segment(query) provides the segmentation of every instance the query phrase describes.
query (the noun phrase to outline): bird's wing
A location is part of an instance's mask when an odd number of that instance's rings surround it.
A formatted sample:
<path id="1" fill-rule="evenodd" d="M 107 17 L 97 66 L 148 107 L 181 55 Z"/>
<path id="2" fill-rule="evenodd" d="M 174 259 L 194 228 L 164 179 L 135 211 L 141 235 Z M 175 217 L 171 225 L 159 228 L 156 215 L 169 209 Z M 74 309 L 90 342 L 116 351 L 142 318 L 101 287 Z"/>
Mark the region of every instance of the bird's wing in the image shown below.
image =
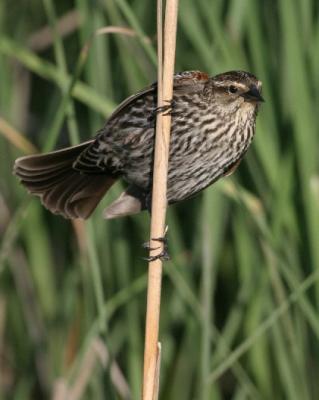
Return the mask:
<path id="1" fill-rule="evenodd" d="M 96 139 L 78 158 L 73 167 L 77 170 L 87 173 L 102 173 L 105 171 L 106 167 L 103 162 L 99 162 L 101 159 L 100 154 L 101 148 L 99 138 L 105 134 L 105 129 L 109 129 L 112 130 L 112 124 L 117 125 L 117 120 L 119 120 L 122 115 L 129 111 L 130 107 L 143 98 L 145 99 L 145 103 L 154 104 L 154 113 L 156 110 L 156 104 L 157 82 L 156 82 L 124 100 L 113 112 L 106 123 L 105 128 L 103 129 L 97 134 Z M 209 78 L 208 74 L 200 71 L 185 71 L 174 75 L 174 93 L 193 93 L 203 90 L 205 84 Z M 130 141 L 134 142 L 136 135 L 126 136 L 123 145 L 130 147 Z M 117 130 L 120 130 L 119 125 Z"/>
<path id="2" fill-rule="evenodd" d="M 181 91 L 198 90 L 204 84 L 208 81 L 209 77 L 207 73 L 199 71 L 186 71 L 184 72 L 176 73 L 174 76 L 174 91 Z M 145 96 L 152 94 L 156 95 L 157 87 L 157 82 L 156 82 L 145 88 L 139 92 L 130 96 L 123 101 L 114 111 L 109 118 L 110 120 L 116 117 L 124 111 L 126 110 L 126 108 L 139 99 Z"/>
<path id="3" fill-rule="evenodd" d="M 209 80 L 209 76 L 207 73 L 199 71 L 184 71 L 186 72 L 182 72 L 175 74 L 174 79 L 174 89 L 177 88 L 179 89 L 181 86 L 192 87 L 192 86 L 196 88 L 200 87 L 204 84 Z"/>

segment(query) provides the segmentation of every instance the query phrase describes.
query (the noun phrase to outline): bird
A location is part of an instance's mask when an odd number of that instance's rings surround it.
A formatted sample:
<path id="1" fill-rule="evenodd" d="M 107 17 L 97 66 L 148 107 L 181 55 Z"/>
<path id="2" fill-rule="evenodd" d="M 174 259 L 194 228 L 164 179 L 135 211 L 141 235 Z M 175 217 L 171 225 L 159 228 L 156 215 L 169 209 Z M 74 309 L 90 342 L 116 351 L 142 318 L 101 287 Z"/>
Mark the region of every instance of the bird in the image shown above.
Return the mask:
<path id="1" fill-rule="evenodd" d="M 88 219 L 106 193 L 117 180 L 122 179 L 129 184 L 122 194 L 103 211 L 103 218 L 110 219 L 135 214 L 151 208 L 156 115 L 159 111 L 172 117 L 167 182 L 167 201 L 168 205 L 182 201 L 198 193 L 221 178 L 234 172 L 247 151 L 255 134 L 256 118 L 260 104 L 264 100 L 262 96 L 262 83 L 251 73 L 237 70 L 222 73 L 212 77 L 202 71 L 187 71 L 175 74 L 173 81 L 173 97 L 167 106 L 157 108 L 157 82 L 124 100 L 111 115 L 95 137 L 78 145 L 43 154 L 30 155 L 18 158 L 14 164 L 13 172 L 30 193 L 40 197 L 42 204 L 52 212 L 68 219 Z"/>

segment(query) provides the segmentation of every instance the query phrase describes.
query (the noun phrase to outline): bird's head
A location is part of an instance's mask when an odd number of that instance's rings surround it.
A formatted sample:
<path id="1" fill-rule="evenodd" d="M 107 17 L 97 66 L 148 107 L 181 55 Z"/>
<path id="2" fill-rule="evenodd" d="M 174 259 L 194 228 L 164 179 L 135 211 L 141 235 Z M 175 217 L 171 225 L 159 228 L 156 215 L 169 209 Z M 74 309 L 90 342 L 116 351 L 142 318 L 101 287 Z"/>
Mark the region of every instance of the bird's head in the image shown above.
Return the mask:
<path id="1" fill-rule="evenodd" d="M 215 102 L 223 109 L 225 113 L 232 113 L 237 111 L 244 112 L 253 112 L 257 109 L 259 104 L 264 101 L 263 97 L 261 95 L 262 83 L 253 74 L 242 71 L 230 71 L 217 75 L 212 78 L 213 94 Z"/>

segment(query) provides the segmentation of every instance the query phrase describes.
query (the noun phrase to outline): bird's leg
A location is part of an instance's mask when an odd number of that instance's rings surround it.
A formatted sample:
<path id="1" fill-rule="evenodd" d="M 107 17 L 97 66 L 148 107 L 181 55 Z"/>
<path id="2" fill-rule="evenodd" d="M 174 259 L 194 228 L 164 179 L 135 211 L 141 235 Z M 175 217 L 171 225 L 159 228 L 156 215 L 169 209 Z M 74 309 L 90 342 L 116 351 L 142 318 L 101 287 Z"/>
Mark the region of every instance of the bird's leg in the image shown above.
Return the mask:
<path id="1" fill-rule="evenodd" d="M 172 100 L 164 100 L 164 103 L 168 103 L 167 105 L 161 106 L 156 108 L 155 111 L 156 114 L 161 113 L 163 113 L 163 116 L 172 115 L 173 110 L 175 105 L 175 103 L 174 99 L 170 99 Z"/>
<path id="2" fill-rule="evenodd" d="M 143 259 L 149 262 L 154 261 L 160 258 L 163 262 L 164 261 L 170 260 L 170 257 L 168 253 L 168 243 L 167 236 L 168 226 L 166 226 L 163 237 L 156 238 L 152 238 L 152 241 L 156 241 L 160 243 L 163 243 L 163 250 L 158 255 L 146 257 L 144 258 Z M 159 249 L 160 247 L 151 248 L 150 246 L 150 242 L 143 243 L 143 248 L 154 251 L 155 250 Z"/>

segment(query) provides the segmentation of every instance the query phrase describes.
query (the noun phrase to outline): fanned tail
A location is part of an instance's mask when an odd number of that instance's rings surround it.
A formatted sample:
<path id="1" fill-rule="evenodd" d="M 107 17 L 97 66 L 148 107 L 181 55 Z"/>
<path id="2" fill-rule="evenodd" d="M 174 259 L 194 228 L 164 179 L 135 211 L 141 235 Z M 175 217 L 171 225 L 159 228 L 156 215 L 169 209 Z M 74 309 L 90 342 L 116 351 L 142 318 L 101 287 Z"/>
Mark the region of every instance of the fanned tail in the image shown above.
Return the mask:
<path id="1" fill-rule="evenodd" d="M 40 197 L 42 204 L 53 213 L 62 215 L 66 218 L 80 218 L 85 219 L 89 217 L 96 207 L 106 192 L 113 184 L 117 178 L 111 174 L 84 174 L 76 170 L 72 167 L 77 158 L 92 142 L 90 141 L 79 145 L 41 155 L 35 155 L 18 158 L 15 162 L 13 173 L 19 177 L 22 184 L 27 188 L 29 192 Z"/>

